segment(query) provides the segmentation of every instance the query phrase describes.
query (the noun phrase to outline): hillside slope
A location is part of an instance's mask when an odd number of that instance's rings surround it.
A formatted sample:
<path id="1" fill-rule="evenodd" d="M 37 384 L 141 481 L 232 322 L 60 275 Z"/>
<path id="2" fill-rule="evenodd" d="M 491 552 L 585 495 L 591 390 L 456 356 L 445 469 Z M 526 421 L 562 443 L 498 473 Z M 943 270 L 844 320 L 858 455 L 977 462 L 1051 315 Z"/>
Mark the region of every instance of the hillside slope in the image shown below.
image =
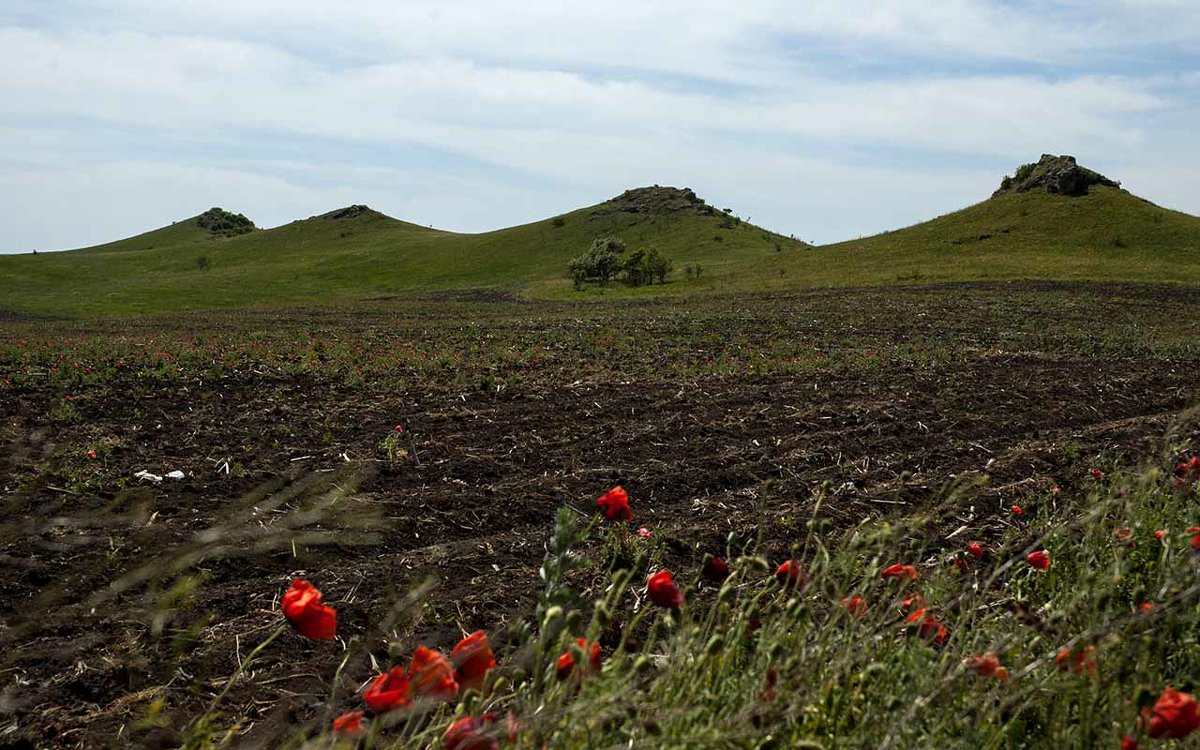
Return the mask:
<path id="1" fill-rule="evenodd" d="M 1026 193 L 1001 195 L 965 209 L 916 226 L 863 239 L 821 247 L 809 256 L 824 268 L 811 276 L 839 284 L 854 276 L 863 283 L 917 280 L 1029 279 L 1200 282 L 1200 218 L 1158 207 L 1117 188 L 1094 187 L 1087 196 L 1073 197 Z"/>
<path id="2" fill-rule="evenodd" d="M 732 286 L 741 289 L 759 289 L 987 280 L 1077 280 L 1200 283 L 1200 218 L 1157 206 L 1122 189 L 1096 173 L 1080 168 L 1079 172 L 1095 176 L 1094 183 L 1082 188 L 1077 181 L 1045 169 L 1047 159 L 1063 160 L 1071 157 L 1043 157 L 1043 161 L 1017 170 L 991 198 L 961 210 L 909 227 L 862 239 L 837 243 L 768 259 L 755 273 L 743 273 Z"/>
<path id="3" fill-rule="evenodd" d="M 393 219 L 360 205 L 274 228 L 228 237 L 198 231 L 191 220 L 119 242 L 76 251 L 0 257 L 0 309 L 29 314 L 70 315 L 118 314 L 362 298 L 404 292 L 499 286 L 513 291 L 536 282 L 551 288 L 571 286 L 565 279 L 566 262 L 585 251 L 597 236 L 619 235 L 632 247 L 655 248 L 674 260 L 680 278 L 685 265 L 701 264 L 707 273 L 718 273 L 780 251 L 804 247 L 803 243 L 764 231 L 712 208 L 689 191 L 655 187 L 632 190 L 607 202 L 543 221 L 482 234 L 444 232 Z"/>
<path id="4" fill-rule="evenodd" d="M 1077 280 L 1200 283 L 1200 218 L 1156 206 L 1121 189 L 1116 182 L 1077 165 L 1072 157 L 1048 155 L 1006 177 L 992 198 L 934 220 L 867 238 L 816 247 L 755 227 L 708 205 L 688 190 L 655 187 L 630 190 L 609 201 L 539 222 L 480 234 L 448 233 L 393 219 L 360 205 L 265 230 L 238 225 L 239 215 L 220 212 L 217 231 L 202 229 L 195 218 L 123 241 L 76 251 L 0 257 L 0 312 L 70 316 L 164 312 L 177 310 L 335 301 L 470 288 L 492 288 L 532 297 L 575 300 L 611 297 L 789 290 L 806 288 L 990 280 Z M 620 236 L 632 249 L 655 249 L 673 260 L 676 271 L 670 284 L 630 288 L 619 284 L 577 292 L 566 277 L 566 264 L 603 236 Z"/>

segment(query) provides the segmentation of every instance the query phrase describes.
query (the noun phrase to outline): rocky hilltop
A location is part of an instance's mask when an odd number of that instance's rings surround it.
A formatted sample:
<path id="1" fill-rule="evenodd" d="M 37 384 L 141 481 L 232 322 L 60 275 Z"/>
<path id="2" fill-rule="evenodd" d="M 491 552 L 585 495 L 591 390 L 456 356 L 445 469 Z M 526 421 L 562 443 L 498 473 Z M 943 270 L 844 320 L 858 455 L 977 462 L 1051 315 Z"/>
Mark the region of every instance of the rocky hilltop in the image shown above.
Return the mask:
<path id="1" fill-rule="evenodd" d="M 626 213 L 654 215 L 681 212 L 688 212 L 700 215 L 713 215 L 717 213 L 715 209 L 707 204 L 690 189 L 654 186 L 631 189 L 612 199 L 598 206 L 591 212 L 591 216 L 601 216 L 619 213 Z"/>
<path id="2" fill-rule="evenodd" d="M 1092 185 L 1101 185 L 1120 188 L 1120 184 L 1092 170 L 1079 166 L 1074 156 L 1066 155 L 1056 156 L 1044 153 L 1038 162 L 1024 165 L 1018 168 L 1014 175 L 1005 177 L 993 197 L 1007 193 L 1041 191 L 1051 194 L 1073 196 L 1085 195 Z"/>
<path id="3" fill-rule="evenodd" d="M 368 214 L 375 213 L 370 207 L 360 204 L 356 204 L 322 214 L 318 218 L 330 220 L 340 220 L 351 219 Z"/>

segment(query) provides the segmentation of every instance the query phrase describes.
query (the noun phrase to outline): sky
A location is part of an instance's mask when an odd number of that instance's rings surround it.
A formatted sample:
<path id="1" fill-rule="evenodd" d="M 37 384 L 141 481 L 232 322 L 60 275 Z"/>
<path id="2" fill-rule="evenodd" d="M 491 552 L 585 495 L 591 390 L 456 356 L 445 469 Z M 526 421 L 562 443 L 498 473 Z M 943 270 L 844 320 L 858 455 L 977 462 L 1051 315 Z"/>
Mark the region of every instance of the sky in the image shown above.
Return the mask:
<path id="1" fill-rule="evenodd" d="M 1005 174 L 1045 153 L 1069 154 L 1155 203 L 1200 215 L 1200 0 L 786 0 L 612 0 L 602 3 L 567 0 L 359 0 L 345 4 L 299 0 L 112 0 L 3 0 L 0 17 L 0 252 L 65 249 L 122 238 L 221 206 L 268 228 L 358 202 L 405 221 L 473 233 L 533 221 L 602 201 L 632 187 L 655 184 L 683 187 L 764 227 L 818 243 L 854 238 L 923 221 L 987 198 Z"/>

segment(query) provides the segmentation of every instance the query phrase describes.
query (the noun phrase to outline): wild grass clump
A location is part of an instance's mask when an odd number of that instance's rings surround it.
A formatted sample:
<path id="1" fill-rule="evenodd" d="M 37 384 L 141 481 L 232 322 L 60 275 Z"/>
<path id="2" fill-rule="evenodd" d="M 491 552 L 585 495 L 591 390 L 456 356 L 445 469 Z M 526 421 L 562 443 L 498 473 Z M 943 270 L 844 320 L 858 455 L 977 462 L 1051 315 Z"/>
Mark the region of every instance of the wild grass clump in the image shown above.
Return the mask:
<path id="1" fill-rule="evenodd" d="M 482 633 L 463 640 L 487 645 L 487 669 L 474 651 L 473 688 L 448 687 L 465 662 L 452 653 L 433 690 L 425 669 L 436 658 L 420 648 L 407 669 L 393 669 L 398 701 L 379 714 L 348 712 L 312 742 L 381 747 L 497 748 L 502 747 L 908 748 L 1066 748 L 1163 746 L 1196 730 L 1194 691 L 1200 669 L 1200 528 L 1196 526 L 1200 459 L 1166 472 L 1153 468 L 1130 474 L 1093 471 L 1087 498 L 1068 500 L 1056 492 L 945 534 L 941 512 L 890 522 L 872 517 L 845 531 L 831 531 L 814 517 L 786 560 L 766 559 L 750 549 L 698 550 L 694 562 L 666 574 L 656 560 L 666 559 L 653 530 L 636 527 L 637 505 L 619 487 L 601 497 L 594 519 L 567 508 L 560 512 L 542 571 L 544 585 L 537 613 L 494 657 Z"/>

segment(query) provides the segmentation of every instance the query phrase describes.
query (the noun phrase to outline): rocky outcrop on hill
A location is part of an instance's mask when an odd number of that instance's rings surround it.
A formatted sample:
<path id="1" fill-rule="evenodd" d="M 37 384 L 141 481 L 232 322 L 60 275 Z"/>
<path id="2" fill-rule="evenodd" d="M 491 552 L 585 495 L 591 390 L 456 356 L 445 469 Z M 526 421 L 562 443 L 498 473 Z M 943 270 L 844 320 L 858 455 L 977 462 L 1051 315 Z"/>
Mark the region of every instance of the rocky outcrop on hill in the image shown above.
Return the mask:
<path id="1" fill-rule="evenodd" d="M 242 214 L 235 214 L 224 210 L 218 207 L 213 207 L 199 216 L 197 220 L 198 225 L 212 233 L 230 237 L 255 231 L 256 227 L 252 221 Z"/>
<path id="2" fill-rule="evenodd" d="M 1017 169 L 1013 176 L 1006 176 L 993 196 L 1016 192 L 1043 191 L 1050 194 L 1073 196 L 1085 195 L 1093 184 L 1119 188 L 1120 184 L 1096 172 L 1078 165 L 1074 156 L 1066 155 L 1056 156 L 1044 153 L 1038 162 L 1024 165 Z"/>
<path id="3" fill-rule="evenodd" d="M 366 214 L 375 213 L 367 205 L 355 204 L 320 215 L 320 218 L 332 220 L 337 220 L 352 219 Z"/>
<path id="4" fill-rule="evenodd" d="M 601 216 L 619 213 L 628 213 L 654 215 L 681 212 L 688 212 L 700 215 L 714 215 L 717 211 L 697 196 L 691 189 L 653 186 L 627 190 L 619 196 L 603 203 L 591 212 L 591 216 Z"/>

